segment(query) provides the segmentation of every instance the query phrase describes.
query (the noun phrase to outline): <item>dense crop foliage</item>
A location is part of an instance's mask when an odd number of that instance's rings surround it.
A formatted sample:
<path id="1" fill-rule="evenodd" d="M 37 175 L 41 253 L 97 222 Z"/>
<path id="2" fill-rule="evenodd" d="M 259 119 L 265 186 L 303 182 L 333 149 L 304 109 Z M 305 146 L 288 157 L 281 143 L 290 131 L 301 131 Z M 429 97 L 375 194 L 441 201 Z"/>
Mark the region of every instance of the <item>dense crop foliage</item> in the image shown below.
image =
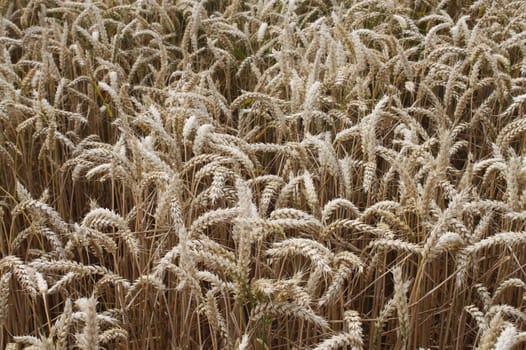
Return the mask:
<path id="1" fill-rule="evenodd" d="M 107 0 L 101 1 L 15 0 L 0 2 L 0 348 L 17 349 L 477 349 L 520 349 L 526 343 L 526 5 L 525 1 L 493 0 L 331 0 Z"/>

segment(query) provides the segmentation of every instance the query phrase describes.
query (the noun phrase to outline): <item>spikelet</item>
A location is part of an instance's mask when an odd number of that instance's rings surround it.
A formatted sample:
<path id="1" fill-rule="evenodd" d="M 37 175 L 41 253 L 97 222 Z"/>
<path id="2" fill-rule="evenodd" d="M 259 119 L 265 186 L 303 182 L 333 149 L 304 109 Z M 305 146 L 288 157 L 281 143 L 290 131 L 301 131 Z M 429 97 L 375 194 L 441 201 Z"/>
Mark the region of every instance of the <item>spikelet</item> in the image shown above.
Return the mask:
<path id="1" fill-rule="evenodd" d="M 300 210 L 289 208 L 284 209 L 279 209 L 275 210 L 271 213 L 270 218 L 272 224 L 281 226 L 284 229 L 294 229 L 303 230 L 310 233 L 314 236 L 316 236 L 322 231 L 323 227 L 319 221 L 311 215 L 304 212 Z"/>
<path id="2" fill-rule="evenodd" d="M 350 346 L 351 349 L 355 350 L 362 349 L 361 342 L 361 337 L 359 341 L 358 341 L 355 336 L 348 333 L 340 333 L 335 335 L 325 340 L 312 349 L 317 350 L 328 350 L 341 349 L 345 347 Z"/>
<path id="3" fill-rule="evenodd" d="M 328 322 L 322 317 L 316 314 L 310 309 L 292 302 L 273 302 L 269 303 L 259 304 L 252 310 L 251 319 L 254 323 L 259 320 L 267 314 L 270 314 L 276 317 L 291 316 L 307 322 L 322 329 L 328 329 Z"/>
<path id="4" fill-rule="evenodd" d="M 452 232 L 447 232 L 441 236 L 438 240 L 433 248 L 432 248 L 427 256 L 428 262 L 434 259 L 444 252 L 453 252 L 465 245 L 464 241 L 461 236 L 456 233 Z"/>
<path id="5" fill-rule="evenodd" d="M 234 226 L 232 234 L 237 246 L 237 270 L 238 276 L 236 292 L 238 300 L 243 300 L 248 296 L 249 278 L 251 267 L 251 246 L 253 241 L 255 240 L 250 227 L 247 222 L 241 221 L 237 221 Z M 257 208 L 252 201 L 252 192 L 244 181 L 238 179 L 235 183 L 238 197 L 239 216 L 245 218 L 258 218 Z"/>
<path id="6" fill-rule="evenodd" d="M 239 345 L 237 348 L 237 350 L 248 350 L 249 348 L 250 337 L 245 332 L 242 337 L 240 343 L 239 341 Z"/>
<path id="7" fill-rule="evenodd" d="M 12 274 L 11 272 L 7 272 L 2 274 L 0 278 L 0 325 L 5 325 L 7 320 L 8 320 L 9 302 L 10 286 Z"/>
<path id="8" fill-rule="evenodd" d="M 263 41 L 266 32 L 268 27 L 268 23 L 264 22 L 262 22 L 259 27 L 259 28 L 257 32 L 257 41 L 259 42 Z"/>
<path id="9" fill-rule="evenodd" d="M 319 209 L 319 201 L 315 186 L 311 175 L 308 171 L 306 171 L 303 176 L 304 190 L 305 196 L 307 200 L 307 202 L 312 213 L 315 215 L 318 213 Z"/>
<path id="10" fill-rule="evenodd" d="M 355 340 L 358 345 L 354 345 L 358 347 L 358 348 L 362 346 L 362 340 L 363 332 L 361 318 L 358 312 L 354 310 L 348 310 L 344 312 L 344 330 L 350 334 L 350 335 L 354 336 L 356 340 Z"/>
<path id="11" fill-rule="evenodd" d="M 12 256 L 6 256 L 0 260 L 0 271 L 10 271 L 24 289 L 29 292 L 31 296 L 37 296 L 38 294 L 37 290 L 38 290 L 37 282 L 35 280 L 35 270 L 31 267 L 23 263 L 18 257 Z"/>
<path id="12" fill-rule="evenodd" d="M 266 251 L 266 254 L 274 258 L 283 257 L 289 255 L 293 255 L 297 254 L 302 255 L 310 259 L 312 264 L 317 268 L 315 269 L 325 273 L 330 273 L 332 270 L 330 266 L 330 262 L 332 258 L 332 254 L 329 249 L 314 240 L 298 238 L 292 238 L 279 242 L 273 243 L 272 247 Z"/>
<path id="13" fill-rule="evenodd" d="M 127 292 L 125 296 L 125 301 L 129 309 L 137 296 L 142 290 L 147 291 L 151 291 L 151 288 L 153 288 L 159 292 L 165 291 L 166 287 L 162 280 L 161 280 L 152 274 L 149 275 L 142 275 L 137 278 L 130 287 Z"/>
<path id="14" fill-rule="evenodd" d="M 382 328 L 384 324 L 391 315 L 396 311 L 396 307 L 394 298 L 391 298 L 383 307 L 374 324 L 374 331 L 376 336 L 376 340 L 381 334 Z"/>
<path id="15" fill-rule="evenodd" d="M 58 350 L 64 350 L 68 349 L 68 336 L 70 331 L 69 329 L 71 324 L 72 318 L 72 304 L 71 299 L 67 298 L 65 302 L 64 310 L 63 312 L 54 325 L 54 327 L 57 339 L 56 344 Z"/>
<path id="16" fill-rule="evenodd" d="M 207 228 L 221 223 L 228 223 L 232 221 L 241 212 L 240 208 L 229 208 L 225 209 L 218 209 L 211 211 L 209 211 L 194 220 L 190 228 L 189 232 L 192 237 L 196 237 L 204 233 Z"/>
<path id="17" fill-rule="evenodd" d="M 57 211 L 47 204 L 39 200 L 34 200 L 29 192 L 21 183 L 17 181 L 16 188 L 17 197 L 20 199 L 21 203 L 15 207 L 15 208 L 12 212 L 15 216 L 26 209 L 32 212 L 36 219 L 42 218 L 43 217 L 47 219 L 50 224 L 61 232 L 67 235 L 69 232 L 68 226 L 63 220 L 57 212 Z"/>
<path id="18" fill-rule="evenodd" d="M 86 214 L 81 224 L 84 227 L 90 227 L 101 232 L 105 228 L 110 227 L 114 227 L 118 229 L 114 234 L 122 238 L 128 247 L 131 254 L 136 257 L 139 253 L 139 242 L 133 235 L 126 222 L 121 216 L 108 209 L 102 208 L 95 208 Z"/>
<path id="19" fill-rule="evenodd" d="M 322 215 L 322 220 L 325 224 L 337 209 L 345 209 L 356 217 L 360 216 L 360 212 L 356 206 L 350 201 L 346 199 L 340 198 L 335 198 L 325 204 L 323 208 Z"/>
<path id="20" fill-rule="evenodd" d="M 278 181 L 271 181 L 265 188 L 261 194 L 260 198 L 259 209 L 259 214 L 264 218 L 268 212 L 270 206 L 274 197 L 276 197 L 283 185 L 283 182 L 280 177 Z"/>
<path id="21" fill-rule="evenodd" d="M 203 148 L 206 146 L 209 135 L 214 129 L 213 125 L 207 124 L 202 124 L 197 130 L 196 136 L 193 143 L 193 151 L 195 155 L 199 155 L 203 152 Z"/>
<path id="22" fill-rule="evenodd" d="M 498 337 L 493 347 L 496 350 L 511 350 L 514 345 L 516 341 L 517 332 L 517 328 L 512 324 L 508 324 Z"/>
<path id="23" fill-rule="evenodd" d="M 401 267 L 397 267 L 392 271 L 394 283 L 394 303 L 396 307 L 397 311 L 399 326 L 397 331 L 398 335 L 401 339 L 404 348 L 406 345 L 408 340 L 410 329 L 409 312 L 407 296 L 409 286 L 409 282 L 403 280 L 402 275 L 402 271 Z"/>
<path id="24" fill-rule="evenodd" d="M 332 274 L 332 281 L 325 293 L 319 300 L 319 305 L 322 306 L 335 298 L 342 290 L 345 281 L 349 281 L 351 277 L 356 281 L 364 271 L 364 267 L 365 265 L 361 258 L 354 254 L 348 251 L 343 251 L 335 254 L 333 264 L 334 262 L 336 272 Z"/>
<path id="25" fill-rule="evenodd" d="M 524 290 L 526 290 L 526 283 L 522 280 L 518 278 L 510 278 L 499 284 L 499 286 L 495 290 L 493 294 L 491 304 L 495 304 L 495 301 L 503 294 L 504 294 L 507 289 L 513 287 L 518 288 Z"/>
<path id="26" fill-rule="evenodd" d="M 40 336 L 40 339 L 32 336 L 15 336 L 13 338 L 17 344 L 27 344 L 31 345 L 23 348 L 25 349 L 30 350 L 54 350 L 53 340 L 44 336 Z M 14 349 L 18 349 L 17 345 Z"/>
<path id="27" fill-rule="evenodd" d="M 320 164 L 322 168 L 326 169 L 331 176 L 339 176 L 340 172 L 339 162 L 338 161 L 334 149 L 330 143 L 322 139 L 321 135 L 316 137 L 312 135 L 308 134 L 304 139 L 304 143 L 311 144 L 317 148 L 318 152 L 318 157 Z"/>
<path id="28" fill-rule="evenodd" d="M 206 316 L 209 323 L 213 331 L 219 333 L 224 346 L 228 348 L 232 348 L 231 338 L 229 334 L 226 322 L 222 315 L 220 313 L 217 304 L 216 298 L 213 290 L 209 290 L 206 294 L 205 299 L 205 304 L 201 307 L 203 308 L 203 312 Z"/>
<path id="29" fill-rule="evenodd" d="M 468 246 L 464 249 L 467 254 L 474 255 L 480 251 L 498 245 L 502 245 L 511 247 L 520 244 L 526 243 L 526 232 L 501 232 Z"/>
<path id="30" fill-rule="evenodd" d="M 99 350 L 99 327 L 97 319 L 97 313 L 96 308 L 97 302 L 93 296 L 89 298 L 82 298 L 77 300 L 76 304 L 80 311 L 83 313 L 85 322 L 84 327 L 82 333 L 76 335 L 77 346 L 83 350 Z"/>
<path id="31" fill-rule="evenodd" d="M 128 332 L 125 330 L 121 328 L 114 327 L 106 330 L 99 334 L 99 340 L 100 344 L 108 344 L 116 339 L 119 339 L 126 340 L 128 336 Z"/>
<path id="32" fill-rule="evenodd" d="M 339 349 L 343 347 L 349 347 L 353 350 L 359 350 L 363 349 L 362 328 L 360 317 L 357 311 L 349 310 L 344 312 L 345 331 L 341 333 L 336 334 L 317 345 L 314 349 L 319 350 L 326 350 Z"/>

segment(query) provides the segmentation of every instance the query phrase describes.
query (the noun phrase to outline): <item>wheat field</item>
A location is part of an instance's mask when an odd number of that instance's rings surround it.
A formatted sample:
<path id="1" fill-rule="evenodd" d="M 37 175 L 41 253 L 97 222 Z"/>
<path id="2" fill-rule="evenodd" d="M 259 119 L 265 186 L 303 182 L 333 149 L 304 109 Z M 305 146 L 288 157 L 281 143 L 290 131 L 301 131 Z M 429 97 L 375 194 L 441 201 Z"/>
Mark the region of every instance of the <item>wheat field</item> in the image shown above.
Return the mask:
<path id="1" fill-rule="evenodd" d="M 526 19 L 526 2 L 511 0 L 91 0 L 1 0 L 0 13 L 0 349 L 237 349 L 315 349 L 443 349 L 516 350 L 526 348 Z"/>

